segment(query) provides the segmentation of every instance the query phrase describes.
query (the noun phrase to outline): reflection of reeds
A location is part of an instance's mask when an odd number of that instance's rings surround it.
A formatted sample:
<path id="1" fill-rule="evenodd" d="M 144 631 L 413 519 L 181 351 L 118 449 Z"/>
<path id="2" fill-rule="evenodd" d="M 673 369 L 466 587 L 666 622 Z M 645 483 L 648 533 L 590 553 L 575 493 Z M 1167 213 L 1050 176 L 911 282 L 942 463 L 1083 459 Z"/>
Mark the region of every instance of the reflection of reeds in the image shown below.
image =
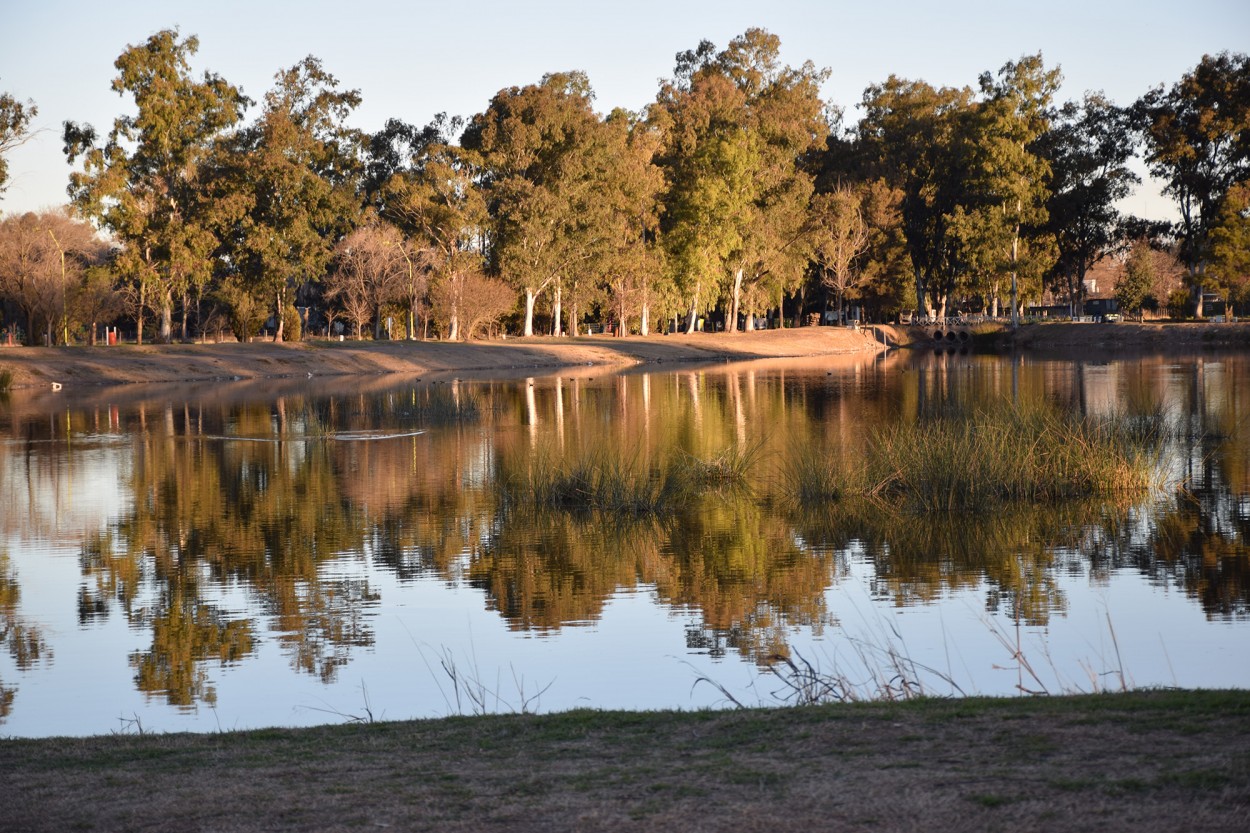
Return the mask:
<path id="1" fill-rule="evenodd" d="M 0 393 L 7 393 L 12 385 L 13 376 L 11 371 L 7 369 L 0 369 Z"/>
<path id="2" fill-rule="evenodd" d="M 862 468 L 855 470 L 808 449 L 786 469 L 789 497 L 808 505 L 860 494 L 897 498 L 923 511 L 968 509 L 1019 501 L 1041 503 L 1142 494 L 1159 482 L 1161 444 L 1171 431 L 1163 412 L 1095 417 L 1067 415 L 1055 409 L 1010 407 L 996 412 L 947 413 L 913 423 L 896 424 L 871 432 L 864 447 Z"/>

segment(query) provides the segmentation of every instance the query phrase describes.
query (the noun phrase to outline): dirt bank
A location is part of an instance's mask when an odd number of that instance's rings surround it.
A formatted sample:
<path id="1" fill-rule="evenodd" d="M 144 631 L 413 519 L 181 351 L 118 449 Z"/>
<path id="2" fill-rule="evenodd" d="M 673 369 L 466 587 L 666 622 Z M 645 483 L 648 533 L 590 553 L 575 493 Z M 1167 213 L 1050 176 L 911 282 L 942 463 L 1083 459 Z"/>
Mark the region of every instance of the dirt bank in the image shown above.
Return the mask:
<path id="1" fill-rule="evenodd" d="M 576 367 L 624 367 L 641 364 L 696 363 L 870 354 L 886 347 L 927 346 L 933 343 L 933 328 L 876 326 L 862 330 L 816 327 L 731 334 L 514 339 L 462 343 L 442 342 L 345 342 L 313 341 L 291 344 L 249 343 L 0 349 L 0 371 L 10 371 L 15 388 L 87 388 L 139 382 L 183 383 L 225 380 L 261 380 L 393 374 L 457 373 L 496 377 L 519 376 Z M 974 327 L 972 342 L 977 349 L 1022 350 L 1039 354 L 1105 354 L 1250 348 L 1250 323 L 1220 324 L 1187 323 L 1045 324 L 1022 325 L 1013 335 L 1006 327 Z"/>
<path id="2" fill-rule="evenodd" d="M 144 382 L 180 382 L 214 380 L 401 373 L 474 372 L 495 375 L 516 375 L 517 371 L 584 366 L 626 366 L 643 363 L 736 361 L 763 358 L 786 358 L 857 353 L 882 349 L 872 331 L 822 327 L 733 334 L 705 334 L 617 338 L 603 337 L 513 339 L 464 343 L 442 342 L 343 342 L 315 341 L 290 344 L 244 343 L 96 347 L 14 348 L 0 349 L 0 369 L 12 371 L 14 387 L 51 386 L 91 386 Z"/>

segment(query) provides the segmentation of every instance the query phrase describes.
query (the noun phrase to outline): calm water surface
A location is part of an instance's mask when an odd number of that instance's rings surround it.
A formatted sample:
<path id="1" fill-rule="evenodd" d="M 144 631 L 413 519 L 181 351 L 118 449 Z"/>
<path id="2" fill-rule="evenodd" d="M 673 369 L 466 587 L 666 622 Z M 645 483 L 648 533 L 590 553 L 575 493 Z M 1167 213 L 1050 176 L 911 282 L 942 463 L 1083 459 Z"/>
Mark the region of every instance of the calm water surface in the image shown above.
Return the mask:
<path id="1" fill-rule="evenodd" d="M 71 396 L 16 392 L 0 411 L 0 736 L 80 735 L 122 731 L 194 731 L 512 710 L 695 708 L 777 702 L 785 689 L 766 669 L 781 656 L 842 676 L 866 695 L 903 675 L 933 694 L 1117 689 L 1120 684 L 1250 688 L 1250 362 L 1239 354 L 1094 362 L 1029 360 L 942 353 L 607 374 L 600 369 L 520 380 L 388 379 L 247 383 L 181 388 L 134 386 Z M 940 410 L 1043 400 L 1091 415 L 1161 405 L 1187 429 L 1168 447 L 1166 489 L 1133 505 L 1023 506 L 951 517 L 834 506 L 802 511 L 786 499 L 786 462 L 814 447 L 854 456 L 874 427 Z M 708 490 L 657 518 L 533 508 L 505 487 L 560 460 L 617 460 L 643 468 L 679 454 L 708 459 L 733 447 L 756 450 L 748 488 Z"/>

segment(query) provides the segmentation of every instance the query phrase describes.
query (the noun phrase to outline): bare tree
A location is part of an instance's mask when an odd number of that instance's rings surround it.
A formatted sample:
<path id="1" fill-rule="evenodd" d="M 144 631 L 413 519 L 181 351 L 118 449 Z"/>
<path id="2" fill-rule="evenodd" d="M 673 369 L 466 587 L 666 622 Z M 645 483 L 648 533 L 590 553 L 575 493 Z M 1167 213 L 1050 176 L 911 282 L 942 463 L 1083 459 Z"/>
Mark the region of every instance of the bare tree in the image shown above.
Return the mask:
<path id="1" fill-rule="evenodd" d="M 514 289 L 502 281 L 485 276 L 482 271 L 480 258 L 475 252 L 459 252 L 447 262 L 440 263 L 436 270 L 441 276 L 430 291 L 433 314 L 445 327 L 444 331 L 448 340 L 472 339 L 480 328 L 493 324 L 516 307 L 517 295 Z"/>
<path id="2" fill-rule="evenodd" d="M 468 340 L 475 338 L 481 329 L 493 327 L 504 316 L 511 312 L 517 305 L 517 293 L 512 287 L 503 281 L 489 277 L 479 272 L 470 272 L 465 277 L 462 296 L 465 303 L 463 316 L 464 338 Z"/>
<path id="3" fill-rule="evenodd" d="M 415 258 L 399 231 L 386 223 L 359 227 L 342 240 L 335 249 L 334 266 L 325 282 L 325 297 L 338 303 L 348 321 L 353 325 L 356 339 L 362 338 L 364 327 L 371 321 L 375 322 L 374 337 L 380 337 L 381 325 L 380 310 L 388 303 L 405 296 L 414 280 Z"/>
<path id="4" fill-rule="evenodd" d="M 71 294 L 82 281 L 84 270 L 104 257 L 106 246 L 97 236 L 91 226 L 59 210 L 9 216 L 0 221 L 0 294 L 21 309 L 26 319 L 26 340 L 28 344 L 38 343 L 36 332 L 42 328 L 44 344 L 56 344 L 59 329 L 62 342 L 68 341 L 68 302 Z"/>

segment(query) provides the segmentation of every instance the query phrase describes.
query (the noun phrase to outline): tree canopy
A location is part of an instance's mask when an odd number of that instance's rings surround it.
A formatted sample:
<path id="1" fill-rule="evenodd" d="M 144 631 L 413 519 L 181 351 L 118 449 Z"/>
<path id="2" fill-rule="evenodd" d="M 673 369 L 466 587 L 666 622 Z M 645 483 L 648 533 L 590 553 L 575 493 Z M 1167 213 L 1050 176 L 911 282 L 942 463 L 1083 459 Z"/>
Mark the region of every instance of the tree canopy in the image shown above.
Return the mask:
<path id="1" fill-rule="evenodd" d="M 228 317 L 237 338 L 250 338 L 267 325 L 279 340 L 300 320 L 322 329 L 347 318 L 357 334 L 458 337 L 499 323 L 519 334 L 580 335 L 590 323 L 612 324 L 620 334 L 713 319 L 730 331 L 759 321 L 807 321 L 834 305 L 855 304 L 869 317 L 1020 311 L 1026 302 L 1064 303 L 1079 315 L 1089 269 L 1138 238 L 1146 224 L 1122 213 L 1123 201 L 1137 182 L 1128 161 L 1138 149 L 1181 211 L 1171 242 L 1188 267 L 1198 313 L 1203 290 L 1239 300 L 1247 283 L 1244 190 L 1250 179 L 1250 59 L 1238 53 L 1207 56 L 1171 86 L 1158 86 L 1124 109 L 1097 93 L 1057 104 L 1060 73 L 1038 54 L 1022 56 L 959 87 L 894 76 L 866 87 L 859 121 L 843 126 L 840 109 L 821 97 L 829 71 L 785 61 L 779 37 L 752 27 L 721 48 L 707 40 L 680 54 L 644 110 L 597 112 L 591 80 L 580 70 L 553 72 L 528 85 L 504 87 L 468 119 L 440 113 L 422 128 L 394 115 L 372 134 L 352 125 L 363 100 L 313 55 L 278 73 L 256 109 L 242 91 L 214 73 L 192 71 L 199 40 L 168 28 L 121 52 L 111 88 L 134 105 L 105 132 L 70 121 L 63 126 L 72 205 L 110 237 L 116 251 L 92 278 L 97 294 L 110 279 L 141 339 L 152 321 L 159 340 L 172 340 L 178 312 L 184 338 Z M 4 154 L 28 135 L 35 106 L 0 94 L 0 192 L 5 182 Z"/>

